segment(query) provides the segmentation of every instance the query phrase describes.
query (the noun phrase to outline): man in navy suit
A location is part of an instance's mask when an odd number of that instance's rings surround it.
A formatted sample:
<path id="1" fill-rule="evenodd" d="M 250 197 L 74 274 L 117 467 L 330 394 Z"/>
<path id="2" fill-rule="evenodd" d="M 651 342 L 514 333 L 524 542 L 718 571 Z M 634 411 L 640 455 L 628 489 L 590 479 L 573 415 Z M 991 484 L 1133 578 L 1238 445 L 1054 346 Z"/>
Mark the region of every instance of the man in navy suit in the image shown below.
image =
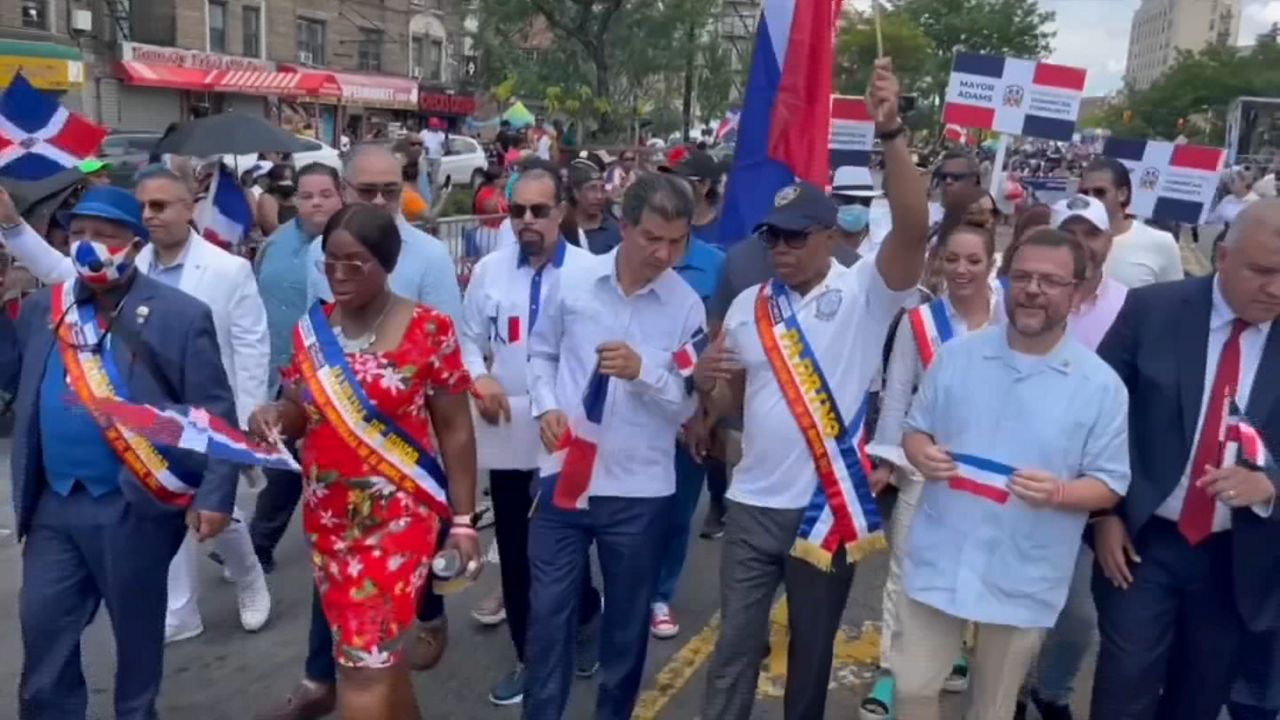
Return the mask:
<path id="1" fill-rule="evenodd" d="M 22 720 L 85 720 L 88 695 L 80 659 L 81 634 L 105 603 L 116 641 L 117 665 L 114 717 L 120 720 L 154 720 L 162 673 L 167 569 L 190 525 L 204 541 L 228 526 L 236 485 L 236 468 L 228 463 L 166 456 L 167 466 L 131 444 L 133 455 L 123 448 L 118 434 L 108 435 L 85 408 L 82 397 L 102 397 L 107 391 L 135 402 L 160 406 L 176 404 L 200 407 L 235 424 L 234 400 L 221 362 L 210 309 L 199 301 L 135 272 L 134 261 L 148 235 L 137 199 L 116 187 L 91 188 L 71 212 L 70 235 L 78 278 L 72 283 L 42 290 L 26 302 L 16 323 L 0 319 L 0 391 L 15 394 L 16 421 L 12 459 L 13 496 L 19 536 L 24 539 L 20 617 L 24 654 L 18 714 Z M 9 237 L 25 230 L 10 198 L 0 189 L 0 232 Z M 162 489 L 147 490 L 143 477 L 164 481 Z"/>
<path id="2" fill-rule="evenodd" d="M 1123 379 L 1131 397 L 1130 425 L 1132 477 L 1129 492 L 1113 514 L 1093 521 L 1093 540 L 1098 561 L 1093 584 L 1101 641 L 1090 717 L 1109 720 L 1214 720 L 1227 700 L 1246 634 L 1280 628 L 1280 509 L 1274 508 L 1280 473 L 1274 453 L 1261 471 L 1226 462 L 1222 429 L 1229 413 L 1239 411 L 1260 433 L 1267 448 L 1280 451 L 1280 329 L 1273 327 L 1280 314 L 1280 200 L 1257 201 L 1242 213 L 1219 251 L 1216 275 L 1133 289 L 1098 351 Z"/>

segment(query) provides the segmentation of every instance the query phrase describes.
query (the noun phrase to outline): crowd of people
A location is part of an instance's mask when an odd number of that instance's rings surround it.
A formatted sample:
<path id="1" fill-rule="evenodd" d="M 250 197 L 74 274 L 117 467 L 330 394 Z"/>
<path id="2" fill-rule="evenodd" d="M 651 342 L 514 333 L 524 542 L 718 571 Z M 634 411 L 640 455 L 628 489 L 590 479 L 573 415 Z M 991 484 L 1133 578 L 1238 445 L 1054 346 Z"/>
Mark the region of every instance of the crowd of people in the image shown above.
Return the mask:
<path id="1" fill-rule="evenodd" d="M 301 683 L 255 718 L 392 720 L 449 713 L 414 694 L 410 672 L 433 668 L 447 648 L 448 625 L 439 583 L 474 580 L 485 565 L 475 509 L 487 475 L 502 591 L 472 609 L 477 621 L 508 626 L 514 659 L 487 691 L 494 705 L 520 705 L 530 720 L 563 718 L 576 677 L 597 677 L 596 718 L 626 720 L 635 708 L 650 640 L 678 637 L 677 594 L 703 486 L 711 498 L 701 535 L 720 540 L 720 634 L 707 671 L 701 718 L 749 719 L 777 590 L 786 591 L 789 627 L 784 715 L 793 720 L 824 718 L 835 640 L 860 561 L 887 547 L 879 676 L 860 706 L 861 718 L 941 719 L 941 693 L 970 690 L 969 720 L 1071 719 L 1070 701 L 1090 649 L 1099 646 L 1090 713 L 1095 720 L 1214 720 L 1228 703 L 1233 720 L 1275 720 L 1280 711 L 1280 471 L 1268 451 L 1280 438 L 1280 200 L 1251 200 L 1233 215 L 1211 276 L 1184 279 L 1177 239 L 1126 213 L 1132 189 L 1125 166 L 1099 157 L 1082 165 L 1078 195 L 1020 212 L 1010 245 L 997 253 L 998 210 L 975 156 L 955 149 L 922 175 L 898 110 L 899 86 L 888 61 L 878 61 L 865 93 L 884 161 L 879 187 L 867 168 L 838 168 L 828 190 L 800 180 L 781 189 L 748 239 L 716 236 L 723 165 L 692 147 L 651 172 L 624 152 L 615 162 L 590 153 L 561 164 L 535 149 L 476 192 L 476 203 L 506 216 L 462 289 L 449 249 L 405 218 L 408 161 L 430 160 L 430 142 L 354 145 L 341 172 L 325 165 L 263 167 L 271 188 L 256 207 L 275 226 L 252 262 L 216 247 L 191 230 L 198 187 L 163 164 L 143 169 L 133 192 L 99 183 L 83 192 L 64 218 L 65 250 L 0 192 L 0 228 L 7 251 L 48 287 L 28 297 L 16 319 L 0 314 L 0 388 L 14 399 L 13 496 L 23 555 L 20 619 L 24 663 L 17 704 L 22 720 L 85 718 L 88 701 L 79 639 L 104 604 L 116 642 L 115 718 L 155 719 L 166 642 L 201 642 L 197 544 L 208 541 L 234 589 L 244 630 L 262 631 L 272 612 L 268 575 L 298 504 L 316 580 Z M 301 471 L 256 468 L 162 445 L 101 409 L 104 400 L 201 410 L 299 458 Z M 253 509 L 235 505 L 241 484 L 259 486 Z"/>

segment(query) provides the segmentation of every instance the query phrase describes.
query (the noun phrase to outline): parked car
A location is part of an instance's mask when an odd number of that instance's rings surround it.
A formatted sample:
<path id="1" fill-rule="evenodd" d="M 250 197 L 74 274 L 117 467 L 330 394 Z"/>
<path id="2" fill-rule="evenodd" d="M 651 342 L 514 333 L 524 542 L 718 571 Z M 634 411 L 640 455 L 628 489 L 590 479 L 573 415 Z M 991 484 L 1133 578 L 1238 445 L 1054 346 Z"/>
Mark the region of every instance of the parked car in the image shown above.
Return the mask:
<path id="1" fill-rule="evenodd" d="M 454 186 L 466 184 L 476 188 L 482 181 L 488 165 L 488 160 L 483 148 L 474 138 L 452 135 L 448 137 L 445 155 L 441 160 L 440 172 L 435 184 L 441 184 L 450 180 Z"/>
<path id="2" fill-rule="evenodd" d="M 128 189 L 134 186 L 134 177 L 139 169 L 147 164 L 151 150 L 162 134 L 154 131 L 111 131 L 102 142 L 99 157 L 112 165 L 108 172 L 113 185 Z"/>
<path id="3" fill-rule="evenodd" d="M 292 157 L 294 166 L 300 168 L 310 163 L 317 162 L 331 167 L 341 172 L 342 168 L 342 161 L 338 150 L 321 142 L 308 138 L 298 137 L 300 141 L 309 148 L 305 151 L 294 153 Z M 258 158 L 256 153 L 240 155 L 223 155 L 222 160 L 234 171 L 240 173 L 252 167 Z"/>

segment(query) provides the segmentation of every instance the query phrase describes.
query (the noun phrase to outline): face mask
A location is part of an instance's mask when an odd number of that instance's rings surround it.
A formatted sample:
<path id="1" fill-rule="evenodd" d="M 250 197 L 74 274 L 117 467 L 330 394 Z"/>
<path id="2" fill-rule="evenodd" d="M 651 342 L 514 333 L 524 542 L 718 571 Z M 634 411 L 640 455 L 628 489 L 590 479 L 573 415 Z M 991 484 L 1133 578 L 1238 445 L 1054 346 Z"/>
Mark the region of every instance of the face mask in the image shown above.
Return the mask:
<path id="1" fill-rule="evenodd" d="M 73 242 L 70 249 L 74 267 L 83 281 L 90 285 L 101 286 L 111 284 L 126 275 L 133 265 L 132 260 L 127 257 L 132 245 L 113 252 L 105 245 L 96 241 L 78 240 Z"/>
<path id="2" fill-rule="evenodd" d="M 858 204 L 843 205 L 838 209 L 837 222 L 841 229 L 850 233 L 857 233 L 862 231 L 867 227 L 869 219 L 869 208 Z"/>

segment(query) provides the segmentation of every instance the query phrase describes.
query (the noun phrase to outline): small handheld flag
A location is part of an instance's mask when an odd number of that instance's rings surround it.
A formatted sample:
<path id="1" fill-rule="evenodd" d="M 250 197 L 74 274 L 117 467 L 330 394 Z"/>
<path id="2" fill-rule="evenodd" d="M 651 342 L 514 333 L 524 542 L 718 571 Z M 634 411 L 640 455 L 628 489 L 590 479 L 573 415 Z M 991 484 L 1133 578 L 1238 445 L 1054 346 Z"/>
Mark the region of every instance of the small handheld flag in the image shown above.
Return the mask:
<path id="1" fill-rule="evenodd" d="M 199 408 L 175 407 L 163 410 L 149 405 L 131 403 L 112 398 L 97 399 L 89 409 L 100 423 L 114 423 L 145 438 L 156 445 L 186 451 L 237 464 L 289 470 L 300 472 L 300 467 L 283 447 L 258 443 L 219 417 Z"/>
<path id="2" fill-rule="evenodd" d="M 673 353 L 673 359 L 677 372 L 683 377 L 687 378 L 693 374 L 698 358 L 707 347 L 711 340 L 703 328 L 698 328 L 693 335 L 690 340 Z"/>
<path id="3" fill-rule="evenodd" d="M 234 175 L 225 165 L 219 165 L 218 172 L 214 177 L 207 195 L 196 208 L 194 222 L 205 239 L 225 249 L 231 249 L 241 244 L 253 223 L 253 215 L 246 196 Z"/>
<path id="4" fill-rule="evenodd" d="M 979 456 L 952 452 L 950 454 L 957 467 L 957 473 L 948 480 L 948 485 L 951 489 L 972 494 L 999 504 L 1005 504 L 1009 498 L 1008 481 L 1016 470 L 1014 467 Z"/>
<path id="5" fill-rule="evenodd" d="M 1270 461 L 1270 454 L 1264 444 L 1260 433 L 1248 421 L 1233 399 L 1230 405 L 1225 431 L 1224 466 L 1234 465 L 1254 471 L 1262 470 Z"/>
<path id="6" fill-rule="evenodd" d="M 34 88 L 19 71 L 0 97 L 0 176 L 25 181 L 41 180 L 76 166 L 87 158 L 96 154 L 106 134 L 105 129 L 68 110 L 52 97 Z"/>
<path id="7" fill-rule="evenodd" d="M 571 419 L 556 451 L 551 455 L 541 474 L 543 495 L 549 490 L 552 503 L 555 507 L 565 510 L 585 510 L 587 506 L 587 495 L 594 470 L 608 388 L 609 377 L 600 373 L 598 367 L 588 381 L 579 413 Z"/>

